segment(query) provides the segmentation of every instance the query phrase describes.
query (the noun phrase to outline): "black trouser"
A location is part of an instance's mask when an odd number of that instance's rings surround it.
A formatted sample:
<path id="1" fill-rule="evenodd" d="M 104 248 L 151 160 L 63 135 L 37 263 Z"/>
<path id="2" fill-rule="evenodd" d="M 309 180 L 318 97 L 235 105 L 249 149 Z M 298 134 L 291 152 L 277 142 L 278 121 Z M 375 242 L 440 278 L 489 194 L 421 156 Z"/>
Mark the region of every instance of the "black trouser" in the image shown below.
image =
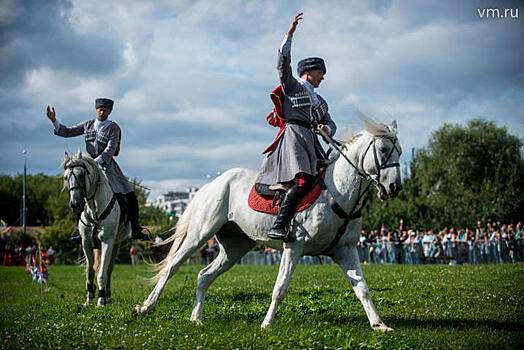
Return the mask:
<path id="1" fill-rule="evenodd" d="M 139 221 L 139 207 L 138 200 L 134 191 L 124 195 L 127 201 L 128 209 L 128 216 L 130 223 L 131 221 L 133 236 L 134 236 L 142 230 L 140 230 Z"/>
<path id="2" fill-rule="evenodd" d="M 315 182 L 315 177 L 305 173 L 300 173 L 295 177 L 295 181 L 293 185 L 286 193 L 283 200 L 281 201 L 278 214 L 273 226 L 276 229 L 285 229 L 285 228 L 293 217 L 297 206 L 303 198 L 312 188 Z"/>

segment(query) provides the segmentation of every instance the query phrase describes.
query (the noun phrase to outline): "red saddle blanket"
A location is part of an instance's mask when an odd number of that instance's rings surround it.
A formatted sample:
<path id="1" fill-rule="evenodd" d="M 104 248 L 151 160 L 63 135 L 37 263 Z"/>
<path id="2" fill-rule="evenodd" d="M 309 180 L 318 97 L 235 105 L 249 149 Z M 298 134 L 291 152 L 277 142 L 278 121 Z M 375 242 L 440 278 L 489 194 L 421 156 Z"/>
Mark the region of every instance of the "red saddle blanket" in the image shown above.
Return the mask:
<path id="1" fill-rule="evenodd" d="M 279 203 L 272 207 L 273 201 L 273 197 L 267 197 L 259 195 L 255 191 L 255 186 L 254 184 L 248 198 L 248 204 L 250 208 L 256 211 L 278 215 Z M 321 193 L 320 182 L 318 182 L 310 192 L 304 197 L 296 208 L 295 212 L 299 212 L 304 210 L 311 206 L 314 203 Z"/>

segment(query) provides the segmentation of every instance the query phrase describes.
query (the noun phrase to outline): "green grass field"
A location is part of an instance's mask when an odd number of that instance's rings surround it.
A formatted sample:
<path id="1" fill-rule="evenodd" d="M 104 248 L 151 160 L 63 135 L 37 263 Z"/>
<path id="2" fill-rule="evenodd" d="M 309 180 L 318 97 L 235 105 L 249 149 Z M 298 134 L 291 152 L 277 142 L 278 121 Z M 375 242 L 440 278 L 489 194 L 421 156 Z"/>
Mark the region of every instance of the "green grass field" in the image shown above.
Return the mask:
<path id="1" fill-rule="evenodd" d="M 286 298 L 281 305 L 271 329 L 263 331 L 260 326 L 270 303 L 271 293 L 278 267 L 250 266 L 237 266 L 217 279 L 208 292 L 203 317 L 204 326 L 196 326 L 189 321 L 195 292 L 197 274 L 201 266 L 184 266 L 169 282 L 154 312 L 134 318 L 131 314 L 132 307 L 146 298 L 153 286 L 143 278 L 150 275 L 146 266 L 135 267 L 127 265 L 115 266 L 112 302 L 103 308 L 83 306 L 85 282 L 83 268 L 75 266 L 51 266 L 49 284 L 41 286 L 32 282 L 22 268 L 0 266 L 0 349 L 136 348 L 161 349 L 295 349 L 299 348 L 328 349 L 366 349 L 415 348 L 475 349 L 482 348 L 505 349 L 524 348 L 524 265 L 519 265 L 450 266 L 366 265 L 363 269 L 376 306 L 386 324 L 396 331 L 381 335 L 371 330 L 363 309 L 337 265 L 299 266 L 294 275 Z"/>

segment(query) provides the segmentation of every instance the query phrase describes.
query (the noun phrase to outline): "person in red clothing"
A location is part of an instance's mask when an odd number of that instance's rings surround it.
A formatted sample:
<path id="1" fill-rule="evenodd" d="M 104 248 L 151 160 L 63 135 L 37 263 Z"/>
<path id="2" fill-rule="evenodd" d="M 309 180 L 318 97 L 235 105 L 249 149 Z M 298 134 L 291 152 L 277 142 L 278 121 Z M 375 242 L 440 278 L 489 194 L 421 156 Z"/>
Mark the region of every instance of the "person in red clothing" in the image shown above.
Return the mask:
<path id="1" fill-rule="evenodd" d="M 11 244 L 7 244 L 6 247 L 4 256 L 3 265 L 8 266 L 13 266 L 14 264 L 14 248 Z"/>

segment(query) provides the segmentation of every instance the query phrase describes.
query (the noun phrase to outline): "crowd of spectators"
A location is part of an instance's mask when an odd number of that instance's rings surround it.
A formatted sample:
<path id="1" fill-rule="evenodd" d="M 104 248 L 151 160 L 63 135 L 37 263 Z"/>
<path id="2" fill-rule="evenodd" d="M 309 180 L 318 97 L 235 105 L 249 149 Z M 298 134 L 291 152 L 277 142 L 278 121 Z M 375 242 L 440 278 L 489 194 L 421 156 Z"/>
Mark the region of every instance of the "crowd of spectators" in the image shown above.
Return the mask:
<path id="1" fill-rule="evenodd" d="M 425 264 L 429 263 L 460 264 L 507 263 L 524 262 L 524 228 L 522 222 L 515 224 L 504 224 L 491 220 L 485 224 L 480 220 L 474 227 L 467 227 L 458 229 L 454 227 L 446 227 L 439 231 L 431 230 L 407 229 L 402 218 L 397 229 L 389 229 L 383 224 L 380 230 L 362 231 L 357 247 L 361 263 L 390 263 Z M 33 261 L 38 248 L 34 243 L 27 246 L 21 244 L 7 244 L 5 238 L 0 235 L 0 264 L 10 266 L 23 266 Z M 279 265 L 282 253 L 272 248 L 260 247 L 243 257 L 238 263 L 261 265 Z M 200 263 L 204 265 L 211 263 L 218 253 L 218 243 L 214 237 L 200 249 Z M 301 259 L 300 264 L 308 264 L 330 263 L 330 259 L 306 256 Z M 132 247 L 129 253 L 134 264 L 138 263 L 137 249 Z M 52 247 L 47 252 L 52 258 L 55 252 Z"/>
<path id="2" fill-rule="evenodd" d="M 398 229 L 389 230 L 384 224 L 380 230 L 374 230 L 370 232 L 362 231 L 358 245 L 359 256 L 362 263 L 406 263 L 411 264 L 434 263 L 459 264 L 501 263 L 522 262 L 524 258 L 524 243 L 522 239 L 524 232 L 522 221 L 517 224 L 504 224 L 490 220 L 485 225 L 479 220 L 474 228 L 467 227 L 458 229 L 453 227 L 445 228 L 440 231 L 430 230 L 406 229 L 402 218 Z"/>
<path id="3" fill-rule="evenodd" d="M 36 244 L 29 244 L 26 246 L 20 243 L 18 244 L 12 244 L 6 243 L 6 241 L 2 236 L 0 239 L 0 265 L 9 266 L 22 266 L 31 265 L 36 259 L 38 252 L 38 248 Z M 55 250 L 51 247 L 46 251 L 50 258 L 50 262 L 52 262 L 54 258 Z"/>

